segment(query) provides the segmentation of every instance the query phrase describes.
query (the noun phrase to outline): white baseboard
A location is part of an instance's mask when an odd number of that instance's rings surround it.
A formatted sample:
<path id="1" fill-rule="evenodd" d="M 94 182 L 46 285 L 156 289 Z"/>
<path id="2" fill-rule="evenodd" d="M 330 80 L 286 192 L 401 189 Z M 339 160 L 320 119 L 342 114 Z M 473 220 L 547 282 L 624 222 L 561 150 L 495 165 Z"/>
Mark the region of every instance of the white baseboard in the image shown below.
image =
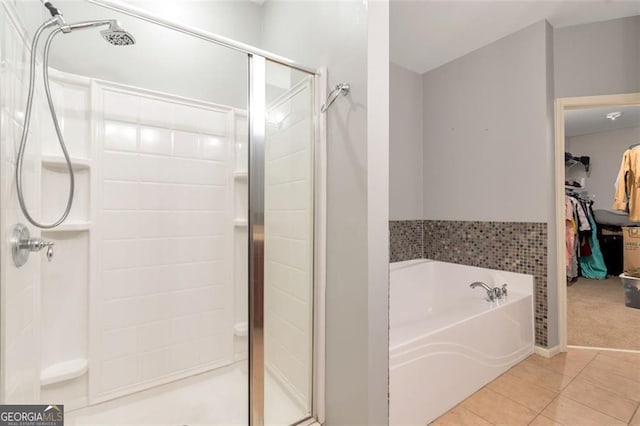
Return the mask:
<path id="1" fill-rule="evenodd" d="M 549 348 L 542 347 L 538 345 L 534 346 L 534 353 L 541 356 L 546 358 L 550 358 L 560 353 L 561 351 L 560 345 L 557 345 L 553 347 Z"/>
<path id="2" fill-rule="evenodd" d="M 637 350 L 623 349 L 612 348 L 598 347 L 582 346 L 574 345 L 570 345 L 567 347 L 575 349 L 594 350 L 601 351 L 618 352 L 633 353 L 640 354 L 640 351 Z"/>
<path id="3" fill-rule="evenodd" d="M 316 418 L 311 418 L 295 424 L 297 426 L 323 426 L 318 421 Z"/>

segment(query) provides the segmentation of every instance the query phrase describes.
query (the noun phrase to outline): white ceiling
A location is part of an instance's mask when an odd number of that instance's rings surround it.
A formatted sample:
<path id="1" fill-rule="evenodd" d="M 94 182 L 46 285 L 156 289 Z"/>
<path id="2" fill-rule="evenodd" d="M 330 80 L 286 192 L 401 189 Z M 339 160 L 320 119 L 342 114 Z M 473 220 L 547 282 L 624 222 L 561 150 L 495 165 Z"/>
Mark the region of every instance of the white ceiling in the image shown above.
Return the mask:
<path id="1" fill-rule="evenodd" d="M 620 129 L 640 126 L 640 106 L 629 106 L 625 107 L 613 107 L 599 108 L 581 109 L 565 111 L 565 136 L 569 137 Z M 623 114 L 614 121 L 607 119 L 606 114 L 616 111 Z"/>
<path id="2" fill-rule="evenodd" d="M 470 1 L 392 0 L 390 8 L 390 60 L 415 72 L 423 73 L 453 60 L 545 18 L 556 28 L 629 16 L 640 15 L 640 0 L 554 1 L 492 1 L 480 0 Z"/>

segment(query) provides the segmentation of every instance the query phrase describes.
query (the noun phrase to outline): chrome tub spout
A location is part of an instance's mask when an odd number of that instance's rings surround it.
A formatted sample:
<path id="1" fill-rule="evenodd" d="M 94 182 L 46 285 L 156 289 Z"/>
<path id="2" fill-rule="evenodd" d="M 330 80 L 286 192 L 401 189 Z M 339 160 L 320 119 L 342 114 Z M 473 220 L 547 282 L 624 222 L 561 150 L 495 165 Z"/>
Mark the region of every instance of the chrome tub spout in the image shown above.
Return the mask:
<path id="1" fill-rule="evenodd" d="M 476 282 L 471 283 L 470 286 L 472 289 L 480 286 L 481 287 L 485 289 L 487 293 L 487 297 L 489 301 L 494 301 L 497 297 L 496 293 L 493 288 L 488 285 L 485 283 L 480 281 L 476 281 Z"/>

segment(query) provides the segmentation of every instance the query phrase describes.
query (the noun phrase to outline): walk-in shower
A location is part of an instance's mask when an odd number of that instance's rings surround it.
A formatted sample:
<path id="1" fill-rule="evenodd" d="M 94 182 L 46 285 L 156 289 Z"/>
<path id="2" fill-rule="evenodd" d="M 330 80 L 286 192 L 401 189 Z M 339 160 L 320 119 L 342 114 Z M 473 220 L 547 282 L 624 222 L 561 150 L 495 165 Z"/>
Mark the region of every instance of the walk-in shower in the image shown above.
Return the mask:
<path id="1" fill-rule="evenodd" d="M 316 417 L 323 397 L 313 380 L 322 361 L 315 285 L 323 269 L 322 194 L 323 182 L 320 102 L 326 100 L 324 74 L 251 46 L 160 17 L 151 12 L 110 0 L 58 1 L 44 9 L 40 3 L 0 0 L 0 159 L 6 167 L 0 177 L 0 232 L 6 242 L 18 223 L 15 241 L 18 255 L 43 248 L 50 255 L 23 260 L 19 269 L 11 261 L 11 252 L 0 250 L 0 331 L 4 339 L 0 351 L 0 403 L 64 404 L 66 425 L 124 424 L 293 424 Z M 249 28 L 260 28 L 260 14 L 241 12 L 261 6 L 252 4 L 226 16 Z M 214 14 L 219 2 L 197 2 L 182 9 L 201 7 Z M 162 46 L 161 58 L 152 46 Z"/>

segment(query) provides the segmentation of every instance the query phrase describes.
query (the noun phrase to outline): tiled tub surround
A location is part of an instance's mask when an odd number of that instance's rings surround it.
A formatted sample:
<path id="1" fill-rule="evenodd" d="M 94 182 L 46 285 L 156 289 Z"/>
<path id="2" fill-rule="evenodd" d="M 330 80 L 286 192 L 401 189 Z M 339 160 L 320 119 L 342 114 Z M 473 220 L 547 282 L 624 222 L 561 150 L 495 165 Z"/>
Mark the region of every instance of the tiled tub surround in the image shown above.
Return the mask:
<path id="1" fill-rule="evenodd" d="M 547 320 L 548 316 L 547 287 L 547 224 L 528 222 L 501 222 L 417 220 L 413 221 L 390 221 L 391 262 L 420 258 L 424 258 L 486 268 L 533 275 L 535 279 L 535 336 L 537 345 L 547 346 Z M 422 236 L 422 254 L 419 249 L 419 237 Z"/>
<path id="2" fill-rule="evenodd" d="M 389 225 L 390 237 L 390 262 L 396 262 L 415 259 L 424 258 L 424 229 L 422 220 L 404 220 L 400 221 L 390 221 Z"/>

